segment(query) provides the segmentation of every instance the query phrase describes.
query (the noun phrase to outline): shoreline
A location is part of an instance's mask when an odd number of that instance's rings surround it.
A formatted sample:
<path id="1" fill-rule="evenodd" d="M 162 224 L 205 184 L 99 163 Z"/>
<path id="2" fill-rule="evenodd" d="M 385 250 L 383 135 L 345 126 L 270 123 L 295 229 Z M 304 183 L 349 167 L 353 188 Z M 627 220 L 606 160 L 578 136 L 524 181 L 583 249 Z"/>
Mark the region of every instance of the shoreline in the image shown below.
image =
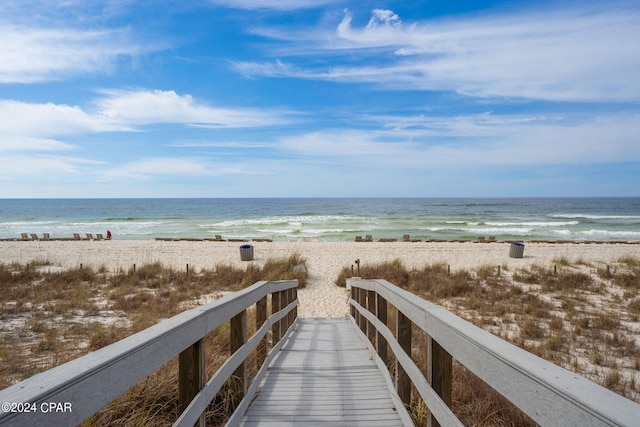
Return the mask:
<path id="1" fill-rule="evenodd" d="M 249 242 L 254 248 L 254 260 L 241 262 L 239 248 L 240 242 L 167 241 L 145 240 L 112 240 L 107 241 L 56 241 L 0 242 L 0 263 L 9 264 L 16 262 L 22 264 L 47 261 L 54 266 L 66 269 L 78 267 L 82 265 L 114 272 L 156 262 L 177 270 L 197 272 L 202 269 L 210 269 L 219 264 L 243 267 L 252 264 L 263 265 L 267 259 L 286 258 L 296 253 L 306 259 L 308 274 L 308 285 L 299 292 L 300 303 L 299 316 L 304 317 L 342 317 L 348 314 L 346 289 L 335 286 L 334 282 L 343 268 L 355 265 L 355 260 L 359 258 L 361 266 L 399 260 L 408 268 L 419 268 L 436 263 L 447 263 L 452 271 L 490 266 L 499 266 L 506 272 L 536 264 L 550 268 L 561 259 L 571 262 L 580 261 L 602 266 L 612 264 L 625 257 L 640 258 L 640 244 L 571 244 L 525 243 L 523 258 L 509 258 L 510 243 L 497 242 L 492 243 L 414 242 L 327 242 L 307 241 L 285 242 Z"/>

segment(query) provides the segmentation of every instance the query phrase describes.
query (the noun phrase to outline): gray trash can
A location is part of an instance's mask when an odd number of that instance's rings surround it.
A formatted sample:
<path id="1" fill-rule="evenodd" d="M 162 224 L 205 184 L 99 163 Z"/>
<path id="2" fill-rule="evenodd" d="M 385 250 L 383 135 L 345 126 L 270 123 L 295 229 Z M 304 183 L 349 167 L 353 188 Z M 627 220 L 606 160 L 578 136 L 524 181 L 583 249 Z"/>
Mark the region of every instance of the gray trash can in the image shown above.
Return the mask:
<path id="1" fill-rule="evenodd" d="M 509 257 L 514 258 L 522 258 L 523 256 L 524 248 L 525 244 L 517 242 L 512 242 L 510 245 Z"/>
<path id="2" fill-rule="evenodd" d="M 241 261 L 249 261 L 253 260 L 254 256 L 254 249 L 252 245 L 241 245 L 240 248 L 240 253 Z"/>

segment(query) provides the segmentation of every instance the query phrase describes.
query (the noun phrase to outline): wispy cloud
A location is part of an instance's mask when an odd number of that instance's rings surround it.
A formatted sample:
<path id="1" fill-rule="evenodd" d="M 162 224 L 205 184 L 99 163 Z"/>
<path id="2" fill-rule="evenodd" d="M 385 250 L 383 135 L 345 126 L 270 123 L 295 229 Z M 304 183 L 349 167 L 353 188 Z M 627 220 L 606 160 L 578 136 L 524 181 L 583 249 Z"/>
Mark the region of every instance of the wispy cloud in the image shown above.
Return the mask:
<path id="1" fill-rule="evenodd" d="M 168 41 L 146 37 L 133 26 L 119 24 L 117 20 L 133 8 L 135 0 L 108 0 L 91 2 L 73 1 L 26 0 L 19 2 L 3 2 L 0 7 L 0 84 L 18 83 L 23 84 L 47 82 L 71 78 L 78 75 L 94 74 L 107 75 L 114 73 L 122 66 L 135 67 L 140 56 L 168 48 Z"/>
<path id="2" fill-rule="evenodd" d="M 347 11 L 342 22 L 322 35 L 317 31 L 309 31 L 310 37 L 305 38 L 301 32 L 293 31 L 288 39 L 286 31 L 255 30 L 259 34 L 286 42 L 295 56 L 275 63 L 237 62 L 236 67 L 243 73 L 349 82 L 373 83 L 393 89 L 452 91 L 475 97 L 518 97 L 549 100 L 584 101 L 627 101 L 640 99 L 640 81 L 635 77 L 640 67 L 640 56 L 635 54 L 640 36 L 640 11 L 613 8 L 591 9 L 567 9 L 554 11 L 490 14 L 408 23 L 403 22 L 400 16 L 389 10 L 374 10 L 368 24 L 358 29 L 352 25 L 353 15 Z M 302 55 L 333 56 L 347 52 L 358 52 L 351 64 L 322 68 L 306 65 Z M 286 49 L 276 51 L 282 58 L 287 57 Z"/>
<path id="3" fill-rule="evenodd" d="M 30 103 L 11 100 L 0 100 L 0 132 L 5 135 L 29 137 L 53 137 L 90 132 L 126 130 L 125 126 L 100 115 L 89 112 L 79 106 L 49 103 Z"/>
<path id="4" fill-rule="evenodd" d="M 345 166 L 362 167 L 426 168 L 441 171 L 449 167 L 488 166 L 540 166 L 558 164 L 596 164 L 604 162 L 617 162 L 640 161 L 640 148 L 635 137 L 640 131 L 640 117 L 633 115 L 604 116 L 593 119 L 531 116 L 494 116 L 490 114 L 481 114 L 458 117 L 445 117 L 381 118 L 391 125 L 388 130 L 367 131 L 361 130 L 329 130 L 282 138 L 279 147 L 308 159 L 321 159 Z"/>
<path id="5" fill-rule="evenodd" d="M 63 175 L 73 175 L 90 172 L 90 170 L 102 164 L 103 162 L 82 158 L 69 156 L 34 154 L 27 154 L 11 153 L 7 155 L 0 156 L 0 179 L 4 180 L 9 179 L 15 181 L 17 177 L 35 182 L 48 183 L 59 181 Z"/>
<path id="6" fill-rule="evenodd" d="M 313 8 L 324 6 L 338 2 L 338 0 L 255 0 L 209 0 L 214 4 L 231 8 L 244 9 L 263 9 L 285 11 Z"/>
<path id="7" fill-rule="evenodd" d="M 279 166 L 276 165 L 268 165 L 267 162 L 257 161 L 220 162 L 210 158 L 200 157 L 148 157 L 129 162 L 111 166 L 107 165 L 96 172 L 99 181 L 104 182 L 127 180 L 149 181 L 159 179 L 173 179 L 178 178 L 197 179 L 202 178 L 209 179 L 217 177 L 244 175 L 262 175 L 269 174 Z"/>
<path id="8" fill-rule="evenodd" d="M 87 73 L 108 73 L 114 71 L 117 64 L 124 58 L 133 58 L 152 49 L 137 42 L 131 37 L 128 30 L 124 29 L 94 31 L 65 28 L 38 28 L 4 24 L 0 23 L 0 37 L 3 41 L 0 45 L 0 83 L 31 83 L 62 79 L 71 75 Z"/>
<path id="9" fill-rule="evenodd" d="M 152 124 L 171 124 L 194 125 L 221 128 L 257 127 L 281 124 L 288 121 L 282 112 L 270 112 L 261 110 L 214 107 L 203 101 L 199 101 L 188 95 L 180 95 L 173 91 L 162 91 L 141 90 L 137 91 L 105 91 L 88 106 L 83 107 L 49 103 L 29 103 L 10 100 L 0 100 L 0 131 L 3 136 L 0 140 L 0 150 L 36 150 L 70 149 L 70 145 L 56 138 L 67 136 L 106 132 L 130 132 L 142 130 L 144 126 Z"/>
<path id="10" fill-rule="evenodd" d="M 117 123 L 132 125 L 142 125 L 156 123 L 181 123 L 212 127 L 256 127 L 288 123 L 283 114 L 248 108 L 223 108 L 213 106 L 206 102 L 197 100 L 190 95 L 180 95 L 173 91 L 147 90 L 132 91 L 110 90 L 104 90 L 102 98 L 96 100 L 95 103 L 101 115 Z"/>

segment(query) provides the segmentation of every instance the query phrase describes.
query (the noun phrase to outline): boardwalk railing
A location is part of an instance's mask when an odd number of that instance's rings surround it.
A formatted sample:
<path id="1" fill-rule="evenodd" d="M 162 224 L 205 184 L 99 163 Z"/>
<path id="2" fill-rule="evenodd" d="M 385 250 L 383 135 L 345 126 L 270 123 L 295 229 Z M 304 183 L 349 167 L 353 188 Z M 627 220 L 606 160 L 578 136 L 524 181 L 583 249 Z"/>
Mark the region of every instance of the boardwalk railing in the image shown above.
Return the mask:
<path id="1" fill-rule="evenodd" d="M 389 358 L 387 352 L 389 346 L 395 357 L 395 382 L 398 393 L 405 404 L 409 404 L 411 397 L 411 384 L 413 384 L 430 412 L 432 425 L 455 426 L 462 425 L 451 410 L 452 378 L 452 359 L 456 360 L 505 397 L 540 425 L 557 426 L 637 426 L 640 419 L 640 405 L 614 393 L 582 377 L 531 354 L 459 318 L 442 307 L 428 302 L 383 280 L 349 280 L 351 291 L 350 305 L 352 319 L 372 345 L 379 367 L 386 369 Z M 415 325 L 427 335 L 427 370 L 432 378 L 426 378 L 412 359 L 412 329 Z M 396 308 L 395 334 L 389 329 L 387 315 L 388 303 Z"/>
<path id="2" fill-rule="evenodd" d="M 236 376 L 241 389 L 247 390 L 246 377 L 246 357 L 256 349 L 257 365 L 264 367 L 282 343 L 281 339 L 295 321 L 297 314 L 297 281 L 261 282 L 209 304 L 189 310 L 113 344 L 47 371 L 0 391 L 0 401 L 3 405 L 0 414 L 0 426 L 78 425 L 175 357 L 179 355 L 179 400 L 182 413 L 174 425 L 189 426 L 204 422 L 204 412 L 217 393 L 231 375 Z M 230 348 L 232 355 L 208 381 L 205 372 L 204 341 L 206 334 L 230 321 Z M 246 333 L 247 308 L 256 305 L 256 333 L 247 340 Z M 267 352 L 267 331 L 272 328 L 272 350 Z M 267 318 L 268 298 L 271 294 L 272 314 Z M 259 383 L 260 370 L 253 383 Z"/>

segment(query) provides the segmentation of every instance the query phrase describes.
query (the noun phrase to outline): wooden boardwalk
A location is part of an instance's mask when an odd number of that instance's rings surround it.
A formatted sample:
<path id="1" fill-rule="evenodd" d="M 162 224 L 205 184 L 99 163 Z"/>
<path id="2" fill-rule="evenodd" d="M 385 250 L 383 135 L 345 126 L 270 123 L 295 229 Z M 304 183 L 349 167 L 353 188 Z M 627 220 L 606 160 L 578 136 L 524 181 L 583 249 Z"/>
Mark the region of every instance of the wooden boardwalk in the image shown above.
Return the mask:
<path id="1" fill-rule="evenodd" d="M 352 322 L 347 319 L 299 319 L 297 327 L 270 365 L 255 398 L 240 422 L 240 426 L 308 426 L 312 425 L 329 426 L 403 426 L 408 417 L 399 400 L 373 359 L 367 346 L 358 334 Z"/>

